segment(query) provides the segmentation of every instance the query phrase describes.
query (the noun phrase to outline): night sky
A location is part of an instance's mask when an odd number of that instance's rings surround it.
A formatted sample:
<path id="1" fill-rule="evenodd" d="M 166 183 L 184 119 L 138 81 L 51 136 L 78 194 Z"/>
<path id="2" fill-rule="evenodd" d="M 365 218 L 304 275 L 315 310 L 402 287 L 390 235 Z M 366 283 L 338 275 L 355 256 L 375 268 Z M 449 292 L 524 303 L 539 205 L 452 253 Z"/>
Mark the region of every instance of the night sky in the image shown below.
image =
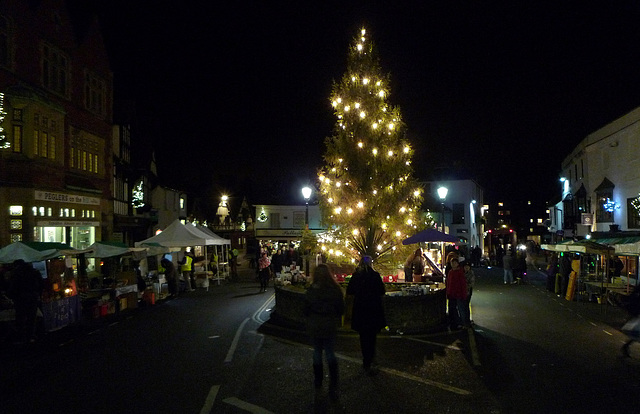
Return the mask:
<path id="1" fill-rule="evenodd" d="M 640 4 L 636 1 L 392 1 L 384 2 L 314 1 L 272 1 L 216 2 L 97 1 L 112 63 L 116 99 L 136 99 L 143 145 L 155 148 L 160 176 L 169 184 L 212 194 L 227 192 L 237 197 L 247 196 L 250 203 L 301 202 L 300 189 L 321 165 L 325 137 L 331 135 L 335 120 L 328 102 L 333 80 L 339 80 L 346 68 L 347 49 L 354 35 L 364 24 L 378 49 L 383 69 L 391 74 L 392 84 L 389 103 L 400 106 L 416 155 L 414 162 L 419 180 L 443 166 L 466 167 L 485 189 L 485 201 L 548 200 L 559 195 L 560 162 L 587 135 L 640 105 Z"/>

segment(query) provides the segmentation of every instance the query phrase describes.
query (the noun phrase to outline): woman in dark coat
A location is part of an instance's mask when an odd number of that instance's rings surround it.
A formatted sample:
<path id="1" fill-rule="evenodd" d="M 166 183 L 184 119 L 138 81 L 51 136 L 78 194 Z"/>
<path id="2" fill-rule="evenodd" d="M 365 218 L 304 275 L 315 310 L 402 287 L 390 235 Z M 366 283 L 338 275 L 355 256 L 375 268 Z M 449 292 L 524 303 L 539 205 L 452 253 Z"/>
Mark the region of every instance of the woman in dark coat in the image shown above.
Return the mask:
<path id="1" fill-rule="evenodd" d="M 382 299 L 385 293 L 385 288 L 379 273 L 372 268 L 372 260 L 370 256 L 364 256 L 358 267 L 354 273 L 347 287 L 347 294 L 354 296 L 353 304 L 352 321 L 351 325 L 353 329 L 359 333 L 361 347 L 363 358 L 363 369 L 367 375 L 375 375 L 376 371 L 372 369 L 372 365 L 375 355 L 376 337 L 378 332 L 382 329 L 386 327 L 386 323 Z"/>
<path id="2" fill-rule="evenodd" d="M 314 348 L 313 359 L 315 398 L 319 397 L 319 392 L 322 386 L 323 374 L 323 350 L 325 355 L 329 369 L 330 379 L 329 389 L 332 400 L 336 400 L 338 396 L 338 365 L 334 350 L 338 326 L 341 321 L 341 316 L 344 312 L 344 299 L 342 290 L 333 275 L 329 267 L 325 264 L 319 264 L 315 269 L 313 274 L 312 283 L 307 291 L 305 298 L 305 307 L 304 311 L 307 318 L 307 331 L 312 340 Z"/>

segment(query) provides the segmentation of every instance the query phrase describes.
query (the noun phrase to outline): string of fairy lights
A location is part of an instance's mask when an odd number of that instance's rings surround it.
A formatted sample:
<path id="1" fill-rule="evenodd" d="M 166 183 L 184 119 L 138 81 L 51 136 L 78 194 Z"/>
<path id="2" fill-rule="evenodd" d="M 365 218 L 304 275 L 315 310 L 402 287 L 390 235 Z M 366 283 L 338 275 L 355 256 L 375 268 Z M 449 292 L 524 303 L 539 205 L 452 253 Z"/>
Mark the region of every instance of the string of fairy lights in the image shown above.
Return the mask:
<path id="1" fill-rule="evenodd" d="M 412 177 L 411 162 L 413 151 L 403 135 L 404 126 L 399 109 L 391 106 L 387 102 L 390 92 L 387 86 L 389 82 L 387 76 L 383 75 L 374 51 L 373 43 L 368 40 L 366 30 L 362 29 L 350 48 L 348 67 L 340 82 L 335 84 L 330 100 L 336 119 L 335 135 L 327 140 L 326 165 L 318 174 L 320 185 L 320 205 L 324 220 L 331 225 L 331 230 L 319 237 L 320 247 L 330 255 L 350 257 L 355 260 L 358 255 L 374 253 L 379 256 L 393 250 L 400 240 L 423 224 L 420 218 L 420 208 L 423 190 Z"/>
<path id="2" fill-rule="evenodd" d="M 10 143 L 7 139 L 3 125 L 5 118 L 7 114 L 4 107 L 4 93 L 0 93 L 0 149 L 5 149 L 10 147 Z"/>

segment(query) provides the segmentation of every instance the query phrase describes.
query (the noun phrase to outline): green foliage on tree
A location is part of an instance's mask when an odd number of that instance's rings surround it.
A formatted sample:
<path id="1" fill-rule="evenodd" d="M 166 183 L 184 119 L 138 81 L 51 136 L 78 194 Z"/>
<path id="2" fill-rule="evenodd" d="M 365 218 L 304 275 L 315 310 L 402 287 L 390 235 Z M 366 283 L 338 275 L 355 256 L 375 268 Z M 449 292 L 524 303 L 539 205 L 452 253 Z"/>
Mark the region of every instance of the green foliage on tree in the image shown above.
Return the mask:
<path id="1" fill-rule="evenodd" d="M 320 187 L 319 204 L 323 221 L 331 231 L 319 241 L 331 261 L 355 261 L 365 254 L 377 259 L 391 256 L 403 239 L 424 228 L 425 217 L 421 210 L 423 189 L 413 177 L 412 159 L 413 151 L 410 144 L 405 138 L 405 128 L 399 108 L 388 103 L 390 92 L 390 77 L 383 72 L 373 43 L 363 28 L 349 47 L 347 69 L 340 81 L 334 83 L 330 100 L 336 119 L 333 135 L 327 138 L 324 165 L 319 172 Z"/>

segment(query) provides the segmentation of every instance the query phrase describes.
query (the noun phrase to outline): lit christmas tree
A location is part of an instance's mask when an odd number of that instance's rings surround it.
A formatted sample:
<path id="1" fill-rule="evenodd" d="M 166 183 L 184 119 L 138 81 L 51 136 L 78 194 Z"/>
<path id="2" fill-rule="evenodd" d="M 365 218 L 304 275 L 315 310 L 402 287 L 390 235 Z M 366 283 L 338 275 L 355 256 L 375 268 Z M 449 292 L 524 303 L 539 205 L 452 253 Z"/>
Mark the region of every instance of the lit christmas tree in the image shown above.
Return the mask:
<path id="1" fill-rule="evenodd" d="M 337 119 L 333 136 L 326 139 L 325 165 L 319 172 L 320 190 L 319 203 L 324 223 L 328 225 L 330 230 L 320 241 L 323 250 L 332 261 L 357 260 L 364 255 L 370 255 L 375 259 L 387 256 L 398 247 L 403 239 L 424 228 L 424 216 L 420 209 L 423 190 L 414 178 L 411 162 L 413 150 L 404 136 L 404 126 L 399 108 L 390 106 L 387 101 L 390 83 L 388 75 L 383 74 L 373 44 L 367 36 L 366 30 L 362 29 L 349 50 L 347 70 L 340 82 L 334 84 L 330 101 Z"/>

